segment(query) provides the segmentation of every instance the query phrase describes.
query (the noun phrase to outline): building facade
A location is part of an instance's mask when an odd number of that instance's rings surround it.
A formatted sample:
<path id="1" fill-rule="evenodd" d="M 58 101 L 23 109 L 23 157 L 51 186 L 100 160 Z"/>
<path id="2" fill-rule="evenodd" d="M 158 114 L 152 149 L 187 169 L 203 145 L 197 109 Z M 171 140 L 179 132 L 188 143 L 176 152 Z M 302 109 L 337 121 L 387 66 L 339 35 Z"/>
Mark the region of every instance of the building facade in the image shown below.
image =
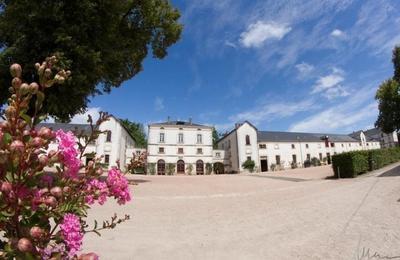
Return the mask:
<path id="1" fill-rule="evenodd" d="M 103 122 L 99 127 L 99 131 L 103 131 L 106 133 L 101 134 L 95 142 L 88 144 L 85 153 L 89 154 L 95 152 L 97 157 L 102 156 L 102 162 L 106 168 L 110 168 L 117 165 L 119 161 L 120 168 L 124 171 L 134 153 L 142 152 L 146 149 L 137 148 L 133 137 L 129 133 L 118 119 L 112 116 L 108 120 Z M 89 124 L 75 124 L 53 123 L 41 123 L 38 127 L 44 126 L 56 131 L 60 129 L 65 130 L 63 131 L 81 132 L 85 134 L 89 134 L 91 130 Z M 89 156 L 82 157 L 82 163 L 86 165 L 93 157 Z M 49 150 L 58 148 L 56 142 L 49 145 Z"/>
<path id="2" fill-rule="evenodd" d="M 192 123 L 189 119 L 189 121 L 169 121 L 162 123 L 156 123 L 148 125 L 148 136 L 147 159 L 147 163 L 155 167 L 155 174 L 161 175 L 172 174 L 195 174 L 200 175 L 208 173 L 211 166 L 211 171 L 215 163 L 222 163 L 224 156 L 224 151 L 213 150 L 212 131 L 212 127 Z"/>
<path id="3" fill-rule="evenodd" d="M 255 161 L 256 171 L 260 172 L 264 172 L 276 169 L 284 169 L 302 167 L 308 162 L 315 158 L 323 162 L 330 163 L 332 155 L 355 150 L 377 149 L 381 148 L 380 140 L 371 138 L 367 138 L 363 132 L 358 133 L 358 138 L 348 135 L 317 133 L 276 132 L 272 131 L 260 131 L 249 122 L 245 121 L 244 123 L 236 124 L 234 129 L 218 141 L 218 149 L 225 150 L 224 164 L 227 172 L 240 172 L 244 170 L 242 164 L 249 159 Z"/>
<path id="4" fill-rule="evenodd" d="M 366 140 L 377 140 L 379 141 L 382 148 L 386 148 L 395 147 L 399 145 L 398 133 L 394 132 L 387 134 L 383 132 L 378 128 L 374 128 L 364 131 L 362 130 L 355 132 L 349 135 L 359 140 L 359 136 L 362 132 L 364 135 Z"/>

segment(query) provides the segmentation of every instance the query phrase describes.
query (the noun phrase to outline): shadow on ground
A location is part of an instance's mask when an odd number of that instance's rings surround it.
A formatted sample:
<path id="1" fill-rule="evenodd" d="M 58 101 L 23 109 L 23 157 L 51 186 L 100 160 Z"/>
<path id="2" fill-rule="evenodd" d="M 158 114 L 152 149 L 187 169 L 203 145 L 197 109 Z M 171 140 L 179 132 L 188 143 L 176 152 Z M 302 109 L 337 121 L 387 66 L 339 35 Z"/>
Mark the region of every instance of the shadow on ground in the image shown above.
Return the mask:
<path id="1" fill-rule="evenodd" d="M 281 180 L 294 182 L 298 182 L 309 181 L 306 179 L 295 178 L 289 177 L 272 176 L 261 175 L 248 175 L 254 177 L 267 178 Z"/>
<path id="2" fill-rule="evenodd" d="M 398 166 L 394 168 L 383 173 L 384 174 L 379 175 L 379 177 L 391 177 L 400 176 L 400 166 Z"/>

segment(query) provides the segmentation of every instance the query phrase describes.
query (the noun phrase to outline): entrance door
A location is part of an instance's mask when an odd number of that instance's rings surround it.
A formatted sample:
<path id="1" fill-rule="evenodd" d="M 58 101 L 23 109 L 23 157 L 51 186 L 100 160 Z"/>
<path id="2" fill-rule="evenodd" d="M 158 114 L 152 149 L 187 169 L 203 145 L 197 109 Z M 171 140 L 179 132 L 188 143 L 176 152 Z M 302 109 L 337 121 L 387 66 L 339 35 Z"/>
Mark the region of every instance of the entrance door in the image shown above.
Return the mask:
<path id="1" fill-rule="evenodd" d="M 268 171 L 268 163 L 267 159 L 262 159 L 261 162 L 261 171 L 264 172 Z"/>
<path id="2" fill-rule="evenodd" d="M 196 163 L 196 174 L 199 175 L 204 175 L 204 164 L 202 160 L 198 160 Z"/>
<path id="3" fill-rule="evenodd" d="M 330 164 L 331 164 L 331 158 L 330 153 L 327 153 L 327 163 Z"/>
<path id="4" fill-rule="evenodd" d="M 163 160 L 159 160 L 157 163 L 157 174 L 160 175 L 165 175 L 165 161 Z"/>
<path id="5" fill-rule="evenodd" d="M 177 173 L 180 174 L 184 174 L 185 172 L 185 164 L 183 160 L 179 160 L 177 163 Z"/>

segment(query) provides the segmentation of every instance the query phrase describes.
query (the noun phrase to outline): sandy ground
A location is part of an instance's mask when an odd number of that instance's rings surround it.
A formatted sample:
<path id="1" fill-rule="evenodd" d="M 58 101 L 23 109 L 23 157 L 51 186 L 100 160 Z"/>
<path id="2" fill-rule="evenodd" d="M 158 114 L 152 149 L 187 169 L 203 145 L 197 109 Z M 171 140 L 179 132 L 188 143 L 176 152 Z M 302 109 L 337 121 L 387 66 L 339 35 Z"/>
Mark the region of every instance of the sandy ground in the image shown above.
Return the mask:
<path id="1" fill-rule="evenodd" d="M 101 237 L 89 234 L 84 241 L 84 252 L 98 252 L 102 259 L 380 259 L 387 257 L 400 256 L 400 167 L 390 173 L 394 176 L 378 177 L 382 171 L 355 179 L 344 179 L 338 180 L 324 179 L 333 173 L 327 166 L 313 168 L 264 174 L 253 174 L 206 176 L 134 176 L 139 184 L 131 187 L 135 198 L 129 205 L 119 206 L 111 202 L 102 207 L 95 207 L 89 214 L 99 219 L 105 219 L 115 212 L 130 214 L 131 220 L 122 224 L 113 230 L 103 232 Z"/>

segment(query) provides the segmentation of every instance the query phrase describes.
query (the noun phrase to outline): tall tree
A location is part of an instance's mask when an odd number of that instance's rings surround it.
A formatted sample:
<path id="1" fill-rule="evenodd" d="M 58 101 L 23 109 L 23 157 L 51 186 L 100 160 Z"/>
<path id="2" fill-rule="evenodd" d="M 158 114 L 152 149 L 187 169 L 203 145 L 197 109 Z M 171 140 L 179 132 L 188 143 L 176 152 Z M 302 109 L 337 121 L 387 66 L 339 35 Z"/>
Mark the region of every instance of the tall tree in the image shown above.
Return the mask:
<path id="1" fill-rule="evenodd" d="M 379 107 L 379 112 L 377 121 L 375 122 L 375 126 L 381 128 L 383 132 L 388 133 L 395 131 L 400 131 L 400 88 L 399 84 L 400 80 L 400 46 L 396 46 L 393 51 L 392 61 L 394 66 L 394 74 L 393 78 L 385 81 L 380 85 L 376 93 L 375 99 L 378 101 Z"/>
<path id="2" fill-rule="evenodd" d="M 120 119 L 120 121 L 129 132 L 134 138 L 137 146 L 142 148 L 146 148 L 147 144 L 147 139 L 143 124 L 129 121 L 128 119 Z"/>
<path id="3" fill-rule="evenodd" d="M 218 147 L 217 143 L 219 139 L 219 135 L 220 136 L 217 131 L 215 127 L 214 126 L 212 130 L 212 134 L 213 148 L 215 149 L 219 148 Z"/>
<path id="4" fill-rule="evenodd" d="M 120 86 L 125 81 L 133 77 L 142 70 L 142 62 L 147 57 L 149 52 L 156 58 L 164 58 L 167 54 L 167 49 L 180 39 L 182 27 L 178 20 L 180 16 L 179 11 L 172 6 L 168 0 L 104 0 L 100 1 L 92 0 L 24 0 L 18 1 L 0 0 L 0 104 L 4 104 L 7 98 L 10 79 L 8 70 L 10 63 L 19 62 L 24 68 L 23 78 L 27 80 L 35 80 L 33 64 L 55 54 L 61 57 L 62 63 L 72 71 L 71 79 L 62 85 L 46 90 L 46 102 L 43 107 L 45 111 L 63 121 L 70 119 L 75 114 L 81 112 L 86 108 L 90 96 L 97 95 L 110 92 L 112 88 Z"/>

